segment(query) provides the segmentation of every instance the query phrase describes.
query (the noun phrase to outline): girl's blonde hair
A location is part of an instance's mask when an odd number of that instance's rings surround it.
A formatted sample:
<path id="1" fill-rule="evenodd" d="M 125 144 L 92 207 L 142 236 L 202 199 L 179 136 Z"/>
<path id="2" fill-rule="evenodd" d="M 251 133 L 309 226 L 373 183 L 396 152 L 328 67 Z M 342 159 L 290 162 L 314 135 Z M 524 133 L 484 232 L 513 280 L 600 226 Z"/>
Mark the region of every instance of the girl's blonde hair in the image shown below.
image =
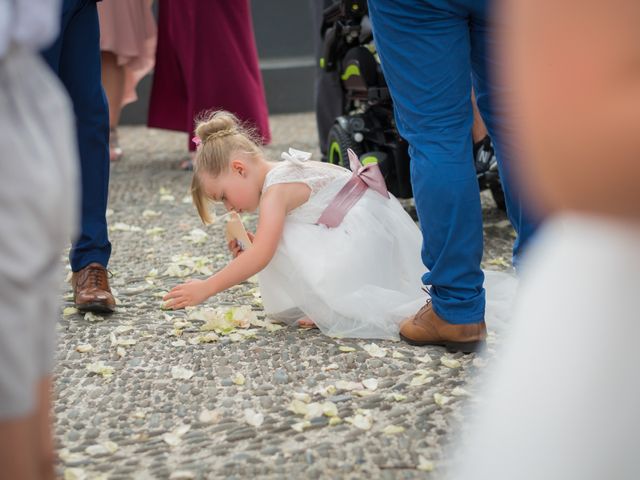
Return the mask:
<path id="1" fill-rule="evenodd" d="M 201 220 L 206 224 L 212 223 L 213 219 L 209 210 L 209 200 L 204 191 L 198 174 L 205 172 L 215 177 L 226 171 L 229 167 L 231 155 L 235 152 L 241 152 L 254 156 L 260 155 L 261 151 L 260 147 L 261 141 L 255 130 L 242 125 L 235 114 L 222 110 L 202 114 L 196 121 L 195 140 L 198 144 L 194 161 L 194 170 L 191 187 L 191 194 Z"/>

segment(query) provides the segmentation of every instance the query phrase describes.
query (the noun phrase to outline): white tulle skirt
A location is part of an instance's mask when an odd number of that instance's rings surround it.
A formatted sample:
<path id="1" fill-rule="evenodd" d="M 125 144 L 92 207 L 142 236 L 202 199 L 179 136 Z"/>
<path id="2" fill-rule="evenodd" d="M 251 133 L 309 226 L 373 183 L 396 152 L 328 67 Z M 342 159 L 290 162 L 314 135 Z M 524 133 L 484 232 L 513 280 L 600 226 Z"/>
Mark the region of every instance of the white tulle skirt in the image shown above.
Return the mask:
<path id="1" fill-rule="evenodd" d="M 266 313 L 273 319 L 291 324 L 304 317 L 311 319 L 324 334 L 336 337 L 398 339 L 399 323 L 422 306 L 428 297 L 422 290 L 421 277 L 425 270 L 420 257 L 421 241 L 420 230 L 395 198 L 388 199 L 369 189 L 349 212 L 338 227 L 330 228 L 289 218 L 285 224 L 282 240 L 272 261 L 259 275 L 260 288 Z"/>
<path id="2" fill-rule="evenodd" d="M 260 288 L 266 313 L 272 319 L 292 325 L 304 317 L 311 319 L 325 335 L 342 338 L 399 339 L 399 325 L 402 320 L 416 313 L 425 303 L 429 296 L 422 289 L 421 277 L 426 271 L 421 259 L 422 236 L 418 227 L 394 197 L 387 199 L 369 189 L 337 227 L 331 228 L 293 219 L 287 220 L 279 247 L 271 262 L 259 275 Z M 485 286 L 487 293 L 486 321 L 490 328 L 501 330 L 508 322 L 517 285 L 515 277 L 507 273 L 486 271 Z"/>

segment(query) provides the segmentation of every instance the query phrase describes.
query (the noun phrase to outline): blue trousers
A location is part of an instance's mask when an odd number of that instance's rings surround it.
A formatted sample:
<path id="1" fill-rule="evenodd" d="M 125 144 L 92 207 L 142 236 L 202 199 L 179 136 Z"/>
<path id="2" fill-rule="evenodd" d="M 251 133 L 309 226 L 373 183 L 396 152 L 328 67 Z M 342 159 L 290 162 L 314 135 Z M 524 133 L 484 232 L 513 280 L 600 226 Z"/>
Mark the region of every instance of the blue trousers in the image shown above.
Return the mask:
<path id="1" fill-rule="evenodd" d="M 518 235 L 514 247 L 514 265 L 537 225 L 523 209 L 510 177 L 509 162 L 518 149 L 504 143 L 509 139 L 507 123 L 492 100 L 504 88 L 491 78 L 496 66 L 491 56 L 492 33 L 488 17 L 487 0 L 369 0 L 369 10 L 375 40 L 384 74 L 394 102 L 395 116 L 400 134 L 408 141 L 411 160 L 411 178 L 417 211 L 423 235 L 422 260 L 429 271 L 423 276 L 423 284 L 431 286 L 433 309 L 444 319 L 455 325 L 483 321 L 485 306 L 484 276 L 480 267 L 483 250 L 482 216 L 479 189 L 472 157 L 471 131 L 473 116 L 470 96 L 473 85 L 481 113 L 495 144 L 506 199 L 508 215 Z"/>
<path id="2" fill-rule="evenodd" d="M 74 242 L 70 255 L 70 262 L 73 271 L 78 271 L 90 263 L 97 262 L 107 267 L 111 251 L 107 228 L 106 215 L 110 166 L 108 145 L 109 131 L 108 108 L 101 81 L 101 68 L 98 15 L 95 0 L 64 0 L 60 36 L 52 46 L 43 53 L 43 57 L 60 78 L 72 100 L 75 116 L 79 151 L 81 175 L 81 236 Z"/>

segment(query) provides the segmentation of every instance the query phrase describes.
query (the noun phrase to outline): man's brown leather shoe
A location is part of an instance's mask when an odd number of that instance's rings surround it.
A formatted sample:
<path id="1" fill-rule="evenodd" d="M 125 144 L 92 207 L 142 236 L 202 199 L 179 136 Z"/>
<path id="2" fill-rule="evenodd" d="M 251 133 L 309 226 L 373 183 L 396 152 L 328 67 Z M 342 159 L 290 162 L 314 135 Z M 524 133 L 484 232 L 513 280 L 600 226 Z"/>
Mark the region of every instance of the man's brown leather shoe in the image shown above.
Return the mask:
<path id="1" fill-rule="evenodd" d="M 72 274 L 71 282 L 74 293 L 74 301 L 77 309 L 81 311 L 86 311 L 106 313 L 110 313 L 114 311 L 115 307 L 115 300 L 111 292 L 109 285 L 107 271 L 104 266 L 98 263 L 91 263 L 79 271 Z"/>
<path id="2" fill-rule="evenodd" d="M 400 337 L 409 344 L 418 346 L 433 345 L 445 346 L 450 351 L 469 353 L 475 351 L 482 345 L 486 338 L 486 326 L 484 321 L 470 324 L 450 324 L 437 315 L 433 309 L 430 299 L 415 315 L 404 320 L 400 326 Z"/>

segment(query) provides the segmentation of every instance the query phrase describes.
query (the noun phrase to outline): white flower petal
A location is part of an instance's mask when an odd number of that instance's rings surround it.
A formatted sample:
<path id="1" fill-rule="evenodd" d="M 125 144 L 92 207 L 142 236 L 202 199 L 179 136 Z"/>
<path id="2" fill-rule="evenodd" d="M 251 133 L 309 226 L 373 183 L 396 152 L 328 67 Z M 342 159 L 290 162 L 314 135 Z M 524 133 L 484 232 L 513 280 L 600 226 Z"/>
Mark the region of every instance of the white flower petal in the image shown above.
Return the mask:
<path id="1" fill-rule="evenodd" d="M 362 383 L 358 382 L 340 380 L 336 382 L 335 387 L 339 390 L 351 391 L 355 390 L 359 390 L 363 388 L 363 387 Z"/>
<path id="2" fill-rule="evenodd" d="M 380 358 L 385 357 L 387 353 L 386 349 L 380 347 L 376 344 L 374 343 L 370 343 L 372 344 L 367 344 L 363 346 L 363 349 L 368 352 L 370 356 Z"/>
<path id="3" fill-rule="evenodd" d="M 420 374 L 422 375 L 417 375 L 413 377 L 409 385 L 410 386 L 419 386 L 424 385 L 431 382 L 433 379 L 433 377 L 430 377 L 425 374 Z"/>
<path id="4" fill-rule="evenodd" d="M 450 398 L 439 393 L 434 393 L 433 397 L 436 404 L 440 406 L 443 406 L 449 402 Z"/>
<path id="5" fill-rule="evenodd" d="M 291 424 L 291 428 L 300 433 L 301 432 L 306 428 L 310 427 L 312 425 L 311 424 L 308 420 L 304 420 L 306 421 L 296 423 L 292 425 Z"/>
<path id="6" fill-rule="evenodd" d="M 428 460 L 421 456 L 419 456 L 419 463 L 416 468 L 419 470 L 423 471 L 430 472 L 434 470 L 434 464 L 433 462 Z"/>
<path id="7" fill-rule="evenodd" d="M 311 402 L 311 398 L 309 394 L 304 392 L 294 392 L 293 395 L 294 399 L 301 401 L 305 403 L 309 403 Z"/>
<path id="8" fill-rule="evenodd" d="M 114 372 L 114 368 L 110 366 L 105 365 L 102 361 L 97 361 L 99 362 L 94 362 L 87 365 L 86 368 L 89 372 L 94 373 L 101 375 L 105 378 L 108 378 L 112 376 Z"/>
<path id="9" fill-rule="evenodd" d="M 362 383 L 366 389 L 373 391 L 374 391 L 378 388 L 378 384 L 379 384 L 378 380 L 374 378 L 369 378 L 364 380 L 363 379 Z"/>
<path id="10" fill-rule="evenodd" d="M 200 422 L 205 423 L 213 423 L 217 422 L 220 418 L 220 412 L 219 412 L 215 410 L 204 410 L 200 413 L 198 418 Z"/>
<path id="11" fill-rule="evenodd" d="M 290 403 L 288 407 L 288 410 L 296 414 L 301 415 L 306 415 L 308 411 L 308 408 L 307 403 L 301 400 L 294 398 Z"/>
<path id="12" fill-rule="evenodd" d="M 461 387 L 455 387 L 451 392 L 452 395 L 455 396 L 469 396 L 472 394 L 465 389 Z"/>
<path id="13" fill-rule="evenodd" d="M 96 313 L 91 312 L 87 312 L 84 316 L 84 319 L 90 322 L 94 322 L 103 321 L 104 319 L 104 317 L 94 314 Z"/>
<path id="14" fill-rule="evenodd" d="M 196 474 L 194 472 L 187 470 L 176 470 L 178 471 L 174 471 L 169 477 L 169 480 L 191 480 L 196 478 Z"/>
<path id="15" fill-rule="evenodd" d="M 440 359 L 441 364 L 447 367 L 452 369 L 456 369 L 461 367 L 461 363 L 459 360 L 451 358 L 446 356 L 442 356 Z"/>
<path id="16" fill-rule="evenodd" d="M 187 380 L 193 377 L 194 373 L 193 371 L 179 366 L 173 366 L 171 370 L 171 376 L 175 379 L 183 379 Z"/>
<path id="17" fill-rule="evenodd" d="M 232 380 L 234 384 L 239 385 L 244 385 L 246 381 L 245 376 L 241 373 L 237 373 L 233 378 Z"/>
<path id="18" fill-rule="evenodd" d="M 328 417 L 337 417 L 338 415 L 338 410 L 336 404 L 332 402 L 328 401 L 327 401 L 323 403 L 322 404 L 322 410 L 324 415 Z"/>
<path id="19" fill-rule="evenodd" d="M 372 426 L 372 420 L 370 416 L 361 414 L 356 414 L 355 416 L 346 418 L 345 421 L 352 424 L 357 428 L 363 430 L 369 430 Z"/>
<path id="20" fill-rule="evenodd" d="M 88 478 L 86 473 L 83 469 L 79 468 L 66 468 L 64 472 L 64 480 L 84 480 Z"/>
<path id="21" fill-rule="evenodd" d="M 261 426 L 264 420 L 264 416 L 263 414 L 252 409 L 244 409 L 244 419 L 246 423 L 257 428 Z"/>
<path id="22" fill-rule="evenodd" d="M 173 446 L 177 446 L 181 441 L 180 437 L 172 433 L 167 433 L 162 436 L 163 441 L 169 445 L 173 447 Z"/>
<path id="23" fill-rule="evenodd" d="M 431 363 L 432 361 L 432 359 L 428 353 L 427 353 L 422 357 L 415 357 L 415 360 L 422 363 Z"/>
<path id="24" fill-rule="evenodd" d="M 387 435 L 392 435 L 404 432 L 405 428 L 401 426 L 392 425 L 388 425 L 383 429 L 383 433 Z"/>
<path id="25" fill-rule="evenodd" d="M 63 316 L 68 316 L 76 314 L 78 312 L 77 308 L 73 307 L 67 307 L 63 309 Z"/>
<path id="26" fill-rule="evenodd" d="M 158 212 L 153 210 L 147 209 L 146 209 L 142 212 L 142 216 L 145 218 L 153 218 L 162 215 L 162 212 Z"/>
<path id="27" fill-rule="evenodd" d="M 406 395 L 394 392 L 395 393 L 391 393 L 387 398 L 391 399 L 397 402 L 403 401 L 407 399 Z"/>

